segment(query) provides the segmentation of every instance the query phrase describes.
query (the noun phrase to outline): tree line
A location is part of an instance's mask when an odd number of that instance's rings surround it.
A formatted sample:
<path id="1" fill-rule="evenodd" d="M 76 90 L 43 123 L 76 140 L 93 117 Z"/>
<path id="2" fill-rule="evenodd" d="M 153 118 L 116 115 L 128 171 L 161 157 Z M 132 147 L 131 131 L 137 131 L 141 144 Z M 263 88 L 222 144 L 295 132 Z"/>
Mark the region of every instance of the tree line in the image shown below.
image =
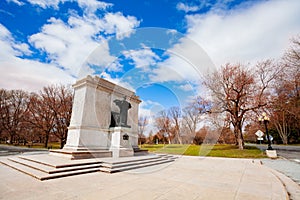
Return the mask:
<path id="1" fill-rule="evenodd" d="M 196 97 L 189 105 L 182 109 L 175 107 L 160 112 L 157 116 L 155 121 L 155 125 L 159 131 L 155 134 L 151 133 L 147 142 L 188 143 L 195 143 L 197 144 L 205 142 L 216 143 L 234 143 L 238 145 L 239 149 L 243 149 L 245 138 L 249 141 L 255 141 L 254 133 L 260 129 L 265 130 L 258 123 L 258 116 L 265 112 L 270 118 L 269 129 L 277 141 L 287 145 L 289 142 L 300 143 L 300 36 L 292 39 L 290 47 L 279 60 L 266 60 L 259 62 L 255 65 L 236 63 L 238 64 L 226 64 L 213 73 L 209 74 L 202 83 L 210 93 L 210 98 L 200 97 Z M 202 122 L 209 126 L 196 127 Z M 140 132 L 140 138 L 143 138 L 143 132 Z M 141 126 L 147 123 L 140 123 Z"/>
<path id="2" fill-rule="evenodd" d="M 54 141 L 59 141 L 61 149 L 66 142 L 67 132 L 67 128 L 70 122 L 72 106 L 73 96 L 71 88 L 69 86 L 59 85 L 51 85 L 44 88 L 38 92 L 29 93 L 22 90 L 10 90 L 0 89 L 0 134 L 1 140 L 7 143 L 14 144 L 24 143 L 22 144 L 27 145 L 34 143 L 43 143 L 47 149 L 49 140 Z"/>

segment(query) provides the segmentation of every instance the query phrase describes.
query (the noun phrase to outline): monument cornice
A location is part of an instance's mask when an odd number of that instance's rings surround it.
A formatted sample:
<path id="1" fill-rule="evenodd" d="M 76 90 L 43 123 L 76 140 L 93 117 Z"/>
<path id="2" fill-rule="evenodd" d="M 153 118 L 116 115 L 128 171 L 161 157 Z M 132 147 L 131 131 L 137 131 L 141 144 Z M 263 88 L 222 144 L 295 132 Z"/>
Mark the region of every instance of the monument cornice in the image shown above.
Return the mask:
<path id="1" fill-rule="evenodd" d="M 122 97 L 127 96 L 127 99 L 128 97 L 130 101 L 133 101 L 139 104 L 141 101 L 138 96 L 136 96 L 134 92 L 129 90 L 125 88 L 110 82 L 97 76 L 91 77 L 93 76 L 88 75 L 88 76 L 80 80 L 78 80 L 74 85 L 73 83 L 73 88 L 78 89 L 87 86 L 93 87 L 93 88 L 104 91 L 110 94 L 113 94 L 117 96 Z"/>
<path id="2" fill-rule="evenodd" d="M 87 76 L 87 77 L 77 81 L 76 83 L 72 85 L 74 89 L 78 89 L 86 86 L 94 87 L 95 89 L 97 88 L 97 84 L 91 76 Z"/>
<path id="3" fill-rule="evenodd" d="M 108 92 L 108 93 L 113 94 L 117 96 L 122 97 L 127 96 L 131 102 L 132 101 L 133 101 L 139 104 L 141 101 L 138 96 L 136 96 L 134 92 L 110 82 L 97 76 L 95 76 L 94 79 L 97 83 L 97 89 Z"/>

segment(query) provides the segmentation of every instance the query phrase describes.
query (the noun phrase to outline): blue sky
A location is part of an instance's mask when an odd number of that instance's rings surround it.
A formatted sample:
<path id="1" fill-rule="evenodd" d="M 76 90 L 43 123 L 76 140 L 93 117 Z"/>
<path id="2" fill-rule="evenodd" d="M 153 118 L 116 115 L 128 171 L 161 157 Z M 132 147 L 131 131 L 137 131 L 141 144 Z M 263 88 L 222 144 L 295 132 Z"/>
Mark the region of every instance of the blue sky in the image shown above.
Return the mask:
<path id="1" fill-rule="evenodd" d="M 288 47 L 290 39 L 300 33 L 300 0 L 271 0 L 267 1 L 251 0 L 247 1 L 227 0 L 195 0 L 191 1 L 171 0 L 153 0 L 149 1 L 131 0 L 124 1 L 110 0 L 105 1 L 89 0 L 0 0 L 0 87 L 8 89 L 22 89 L 30 91 L 36 91 L 47 85 L 55 83 L 72 84 L 78 79 L 89 74 L 97 75 L 136 91 L 143 101 L 139 111 L 146 115 L 171 106 L 184 106 L 193 96 L 206 93 L 200 83 L 203 76 L 209 71 L 229 62 L 249 63 L 253 64 L 264 59 L 278 59 Z"/>

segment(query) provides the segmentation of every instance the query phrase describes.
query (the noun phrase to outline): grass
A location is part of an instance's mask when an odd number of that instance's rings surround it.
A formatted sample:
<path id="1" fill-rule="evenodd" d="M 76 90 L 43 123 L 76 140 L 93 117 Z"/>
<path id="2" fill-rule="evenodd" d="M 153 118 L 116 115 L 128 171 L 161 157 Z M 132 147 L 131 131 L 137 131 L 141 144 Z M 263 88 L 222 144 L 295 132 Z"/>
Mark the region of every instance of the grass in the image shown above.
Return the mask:
<path id="1" fill-rule="evenodd" d="M 48 148 L 55 149 L 59 149 L 60 147 L 60 143 L 56 143 L 52 142 L 54 143 L 49 143 L 48 146 Z M 45 144 L 34 144 L 29 146 L 31 147 L 29 148 L 45 148 L 44 145 Z M 26 147 L 28 147 L 28 145 L 23 146 Z"/>
<path id="2" fill-rule="evenodd" d="M 262 151 L 255 147 L 249 146 L 245 146 L 244 150 L 239 150 L 237 146 L 233 145 L 184 145 L 174 144 L 166 145 L 160 144 L 156 145 L 152 145 L 144 144 L 146 145 L 142 145 L 142 149 L 145 149 L 151 152 L 160 153 L 175 154 L 179 155 L 200 156 L 224 157 L 239 158 L 264 158 L 266 157 Z"/>
<path id="3" fill-rule="evenodd" d="M 161 153 L 181 155 L 198 156 L 205 156 L 220 157 L 243 158 L 266 158 L 266 155 L 259 149 L 253 146 L 245 146 L 244 150 L 239 150 L 237 146 L 233 145 L 192 145 L 184 144 L 186 145 L 174 144 L 160 144 L 154 145 L 144 144 L 141 148 L 149 151 L 150 152 Z M 53 149 L 59 149 L 61 144 L 57 143 L 50 143 L 47 145 Z M 45 144 L 34 144 L 29 146 L 32 148 L 39 148 L 43 149 Z M 21 145 L 21 144 L 17 147 L 28 147 L 28 145 Z"/>

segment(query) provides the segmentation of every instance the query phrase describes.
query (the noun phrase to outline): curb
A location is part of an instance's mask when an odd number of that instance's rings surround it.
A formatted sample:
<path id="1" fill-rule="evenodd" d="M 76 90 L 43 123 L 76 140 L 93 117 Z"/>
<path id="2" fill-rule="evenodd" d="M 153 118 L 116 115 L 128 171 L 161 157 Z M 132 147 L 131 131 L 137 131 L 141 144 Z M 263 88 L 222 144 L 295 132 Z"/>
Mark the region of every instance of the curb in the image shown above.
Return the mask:
<path id="1" fill-rule="evenodd" d="M 290 178 L 280 172 L 269 167 L 264 165 L 261 165 L 270 171 L 282 184 L 286 191 L 287 197 L 287 199 L 294 200 L 299 200 L 300 198 L 300 186 Z"/>

